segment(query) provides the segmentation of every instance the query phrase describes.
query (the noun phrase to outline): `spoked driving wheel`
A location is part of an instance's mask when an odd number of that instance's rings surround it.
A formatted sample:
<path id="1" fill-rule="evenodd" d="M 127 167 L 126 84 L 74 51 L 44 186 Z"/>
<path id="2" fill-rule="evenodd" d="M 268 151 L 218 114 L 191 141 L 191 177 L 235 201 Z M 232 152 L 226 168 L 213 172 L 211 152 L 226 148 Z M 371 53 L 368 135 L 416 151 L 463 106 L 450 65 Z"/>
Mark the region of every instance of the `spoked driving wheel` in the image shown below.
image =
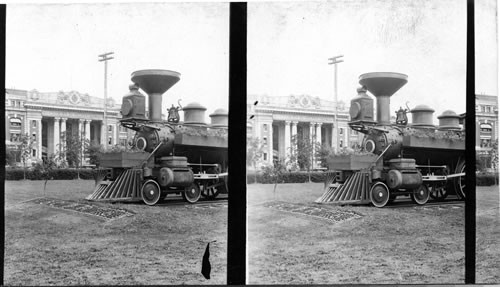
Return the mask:
<path id="1" fill-rule="evenodd" d="M 448 193 L 446 187 L 446 185 L 442 183 L 435 183 L 428 186 L 428 187 L 430 195 L 431 198 L 437 201 L 442 201 L 447 197 Z"/>
<path id="2" fill-rule="evenodd" d="M 207 183 L 203 186 L 202 195 L 203 197 L 208 199 L 210 200 L 214 199 L 218 196 L 219 192 L 219 186 L 213 186 L 217 183 L 215 182 L 209 182 L 211 183 Z"/>
<path id="3" fill-rule="evenodd" d="M 390 198 L 390 193 L 388 188 L 385 184 L 381 182 L 378 182 L 374 184 L 370 190 L 370 199 L 373 205 L 380 208 L 381 207 L 385 206 L 388 202 Z"/>
<path id="4" fill-rule="evenodd" d="M 455 172 L 459 174 L 464 174 L 460 176 L 459 176 L 454 179 L 454 185 L 455 191 L 457 195 L 460 199 L 464 199 L 466 198 L 465 189 L 466 186 L 465 181 L 465 160 L 461 160 L 457 166 L 455 170 Z"/>
<path id="5" fill-rule="evenodd" d="M 141 189 L 141 193 L 142 199 L 147 205 L 155 205 L 159 201 L 161 197 L 161 193 L 160 188 L 157 182 L 151 179 L 148 179 L 143 185 Z"/>
<path id="6" fill-rule="evenodd" d="M 417 188 L 410 194 L 411 200 L 415 203 L 420 205 L 424 205 L 429 200 L 430 194 L 428 188 L 424 185 L 422 184 Z"/>
<path id="7" fill-rule="evenodd" d="M 199 187 L 197 183 L 193 182 L 191 185 L 182 192 L 182 196 L 184 199 L 185 200 L 190 203 L 195 203 L 200 199 L 201 195 L 200 187 Z"/>

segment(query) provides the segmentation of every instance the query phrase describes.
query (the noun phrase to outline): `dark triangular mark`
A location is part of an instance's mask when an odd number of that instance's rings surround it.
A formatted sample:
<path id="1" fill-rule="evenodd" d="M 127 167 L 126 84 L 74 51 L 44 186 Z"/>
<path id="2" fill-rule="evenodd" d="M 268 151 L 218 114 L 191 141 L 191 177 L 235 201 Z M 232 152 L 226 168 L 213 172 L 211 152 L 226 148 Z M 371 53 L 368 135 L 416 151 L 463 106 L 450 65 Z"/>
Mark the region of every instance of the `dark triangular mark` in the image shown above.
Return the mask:
<path id="1" fill-rule="evenodd" d="M 209 246 L 210 243 L 208 243 L 202 260 L 202 267 L 201 272 L 202 274 L 206 279 L 210 279 L 211 265 L 209 259 L 210 255 Z"/>

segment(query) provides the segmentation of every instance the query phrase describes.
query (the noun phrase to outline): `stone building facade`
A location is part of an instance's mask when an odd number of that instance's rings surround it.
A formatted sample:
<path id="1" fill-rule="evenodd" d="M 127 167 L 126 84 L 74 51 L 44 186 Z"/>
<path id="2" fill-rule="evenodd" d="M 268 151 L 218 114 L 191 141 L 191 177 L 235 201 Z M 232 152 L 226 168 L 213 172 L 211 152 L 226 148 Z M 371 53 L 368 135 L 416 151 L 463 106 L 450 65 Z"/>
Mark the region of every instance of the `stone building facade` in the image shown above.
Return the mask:
<path id="1" fill-rule="evenodd" d="M 253 116 L 247 123 L 247 137 L 260 139 L 264 145 L 263 160 L 269 164 L 278 159 L 286 159 L 290 151 L 293 136 L 314 139 L 319 143 L 331 147 L 336 151 L 342 148 L 360 145 L 363 135 L 350 129 L 347 124 L 349 120 L 349 108 L 342 101 L 338 101 L 338 108 L 336 113 L 334 102 L 307 95 L 293 95 L 286 97 L 273 97 L 265 95 L 248 95 L 247 114 L 249 118 Z"/>
<path id="2" fill-rule="evenodd" d="M 131 131 L 120 126 L 118 121 L 121 117 L 120 106 L 115 103 L 113 99 L 108 99 L 106 116 L 107 120 L 107 128 L 104 119 L 104 100 L 74 91 L 66 92 L 43 93 L 36 90 L 31 91 L 12 89 L 6 89 L 5 104 L 5 136 L 7 146 L 19 144 L 19 139 L 21 135 L 27 134 L 32 137 L 34 144 L 31 153 L 32 159 L 39 160 L 50 155 L 55 154 L 62 148 L 61 133 L 65 131 L 74 135 L 78 134 L 94 143 L 110 146 L 121 145 L 126 145 L 131 136 Z"/>
<path id="3" fill-rule="evenodd" d="M 482 148 L 486 148 L 490 147 L 494 141 L 498 139 L 498 97 L 489 95 L 476 95 L 476 146 Z"/>

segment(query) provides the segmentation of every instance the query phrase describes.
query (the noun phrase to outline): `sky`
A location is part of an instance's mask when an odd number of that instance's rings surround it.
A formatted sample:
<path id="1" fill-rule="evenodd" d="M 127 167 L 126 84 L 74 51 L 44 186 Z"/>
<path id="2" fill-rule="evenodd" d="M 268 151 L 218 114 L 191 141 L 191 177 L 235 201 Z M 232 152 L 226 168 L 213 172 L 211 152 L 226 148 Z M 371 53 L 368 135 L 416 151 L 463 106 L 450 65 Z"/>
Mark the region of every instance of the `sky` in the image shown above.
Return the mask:
<path id="1" fill-rule="evenodd" d="M 306 94 L 334 101 L 334 66 L 328 64 L 328 58 L 342 54 L 344 62 L 338 64 L 338 99 L 348 103 L 357 93 L 359 75 L 369 72 L 398 72 L 408 75 L 408 83 L 391 98 L 391 110 L 395 111 L 408 102 L 410 108 L 420 104 L 425 104 L 435 109 L 434 119 L 448 108 L 458 113 L 465 113 L 466 47 L 466 0 L 442 0 L 438 1 L 424 0 L 405 1 L 395 0 L 343 0 L 326 2 L 308 2 L 248 3 L 248 94 L 276 96 L 284 96 Z M 478 43 L 476 47 L 478 76 L 476 82 L 476 92 L 497 96 L 497 61 L 495 1 L 476 1 L 476 27 Z"/>
<path id="2" fill-rule="evenodd" d="M 144 69 L 163 69 L 176 71 L 182 74 L 180 81 L 164 94 L 162 112 L 166 114 L 166 109 L 180 99 L 183 106 L 196 101 L 207 107 L 206 118 L 218 108 L 228 109 L 229 53 L 229 3 L 183 3 L 95 4 L 56 4 L 34 5 L 23 4 L 7 6 L 6 37 L 6 87 L 27 90 L 35 89 L 41 92 L 76 91 L 100 98 L 104 98 L 104 63 L 98 61 L 98 55 L 108 52 L 114 52 L 114 59 L 108 61 L 108 97 L 112 97 L 120 105 L 122 97 L 128 92 L 132 72 Z"/>

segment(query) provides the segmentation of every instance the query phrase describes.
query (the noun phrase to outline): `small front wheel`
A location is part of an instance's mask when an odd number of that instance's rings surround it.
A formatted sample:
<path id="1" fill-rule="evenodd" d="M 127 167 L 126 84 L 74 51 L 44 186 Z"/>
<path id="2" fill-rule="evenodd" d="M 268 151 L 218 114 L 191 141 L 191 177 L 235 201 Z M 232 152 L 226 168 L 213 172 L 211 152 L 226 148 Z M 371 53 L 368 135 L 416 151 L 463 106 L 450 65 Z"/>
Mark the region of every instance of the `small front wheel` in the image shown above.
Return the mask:
<path id="1" fill-rule="evenodd" d="M 142 200 L 148 205 L 155 205 L 160 200 L 161 194 L 160 188 L 157 182 L 151 179 L 148 179 L 143 185 L 141 191 Z"/>
<path id="2" fill-rule="evenodd" d="M 374 184 L 370 190 L 370 199 L 373 205 L 380 208 L 385 206 L 388 202 L 390 198 L 390 193 L 388 188 L 385 184 L 381 182 L 378 182 Z"/>
<path id="3" fill-rule="evenodd" d="M 425 185 L 421 185 L 413 191 L 410 196 L 413 202 L 419 205 L 423 205 L 426 204 L 429 199 L 430 195 L 430 193 L 428 189 Z"/>
<path id="4" fill-rule="evenodd" d="M 198 184 L 193 182 L 191 185 L 182 192 L 183 199 L 190 203 L 195 203 L 199 200 L 201 196 L 201 192 L 200 188 Z"/>

